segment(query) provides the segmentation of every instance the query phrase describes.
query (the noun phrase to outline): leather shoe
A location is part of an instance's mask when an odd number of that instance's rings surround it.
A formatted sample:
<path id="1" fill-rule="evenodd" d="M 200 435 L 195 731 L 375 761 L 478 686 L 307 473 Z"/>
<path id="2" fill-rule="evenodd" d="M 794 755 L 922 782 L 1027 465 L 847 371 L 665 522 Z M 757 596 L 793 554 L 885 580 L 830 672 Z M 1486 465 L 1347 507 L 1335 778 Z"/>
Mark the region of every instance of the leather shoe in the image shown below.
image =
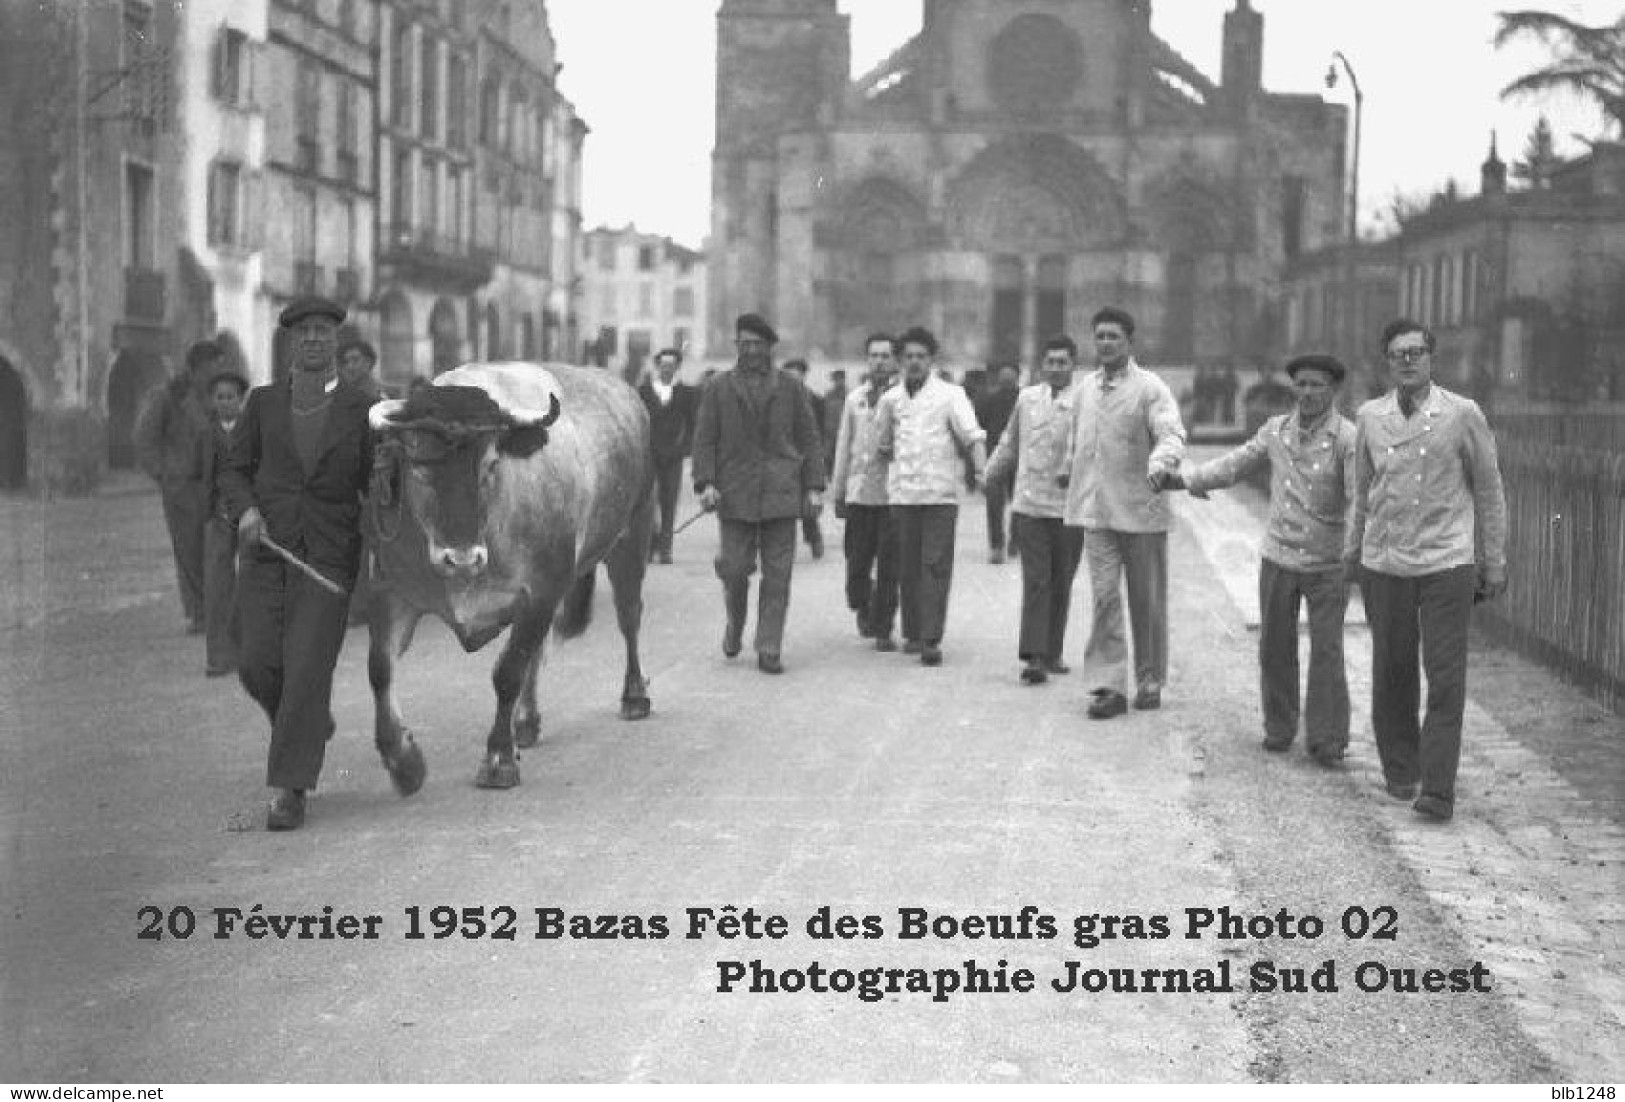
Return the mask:
<path id="1" fill-rule="evenodd" d="M 1060 676 L 1069 674 L 1072 668 L 1058 659 L 1054 659 L 1046 662 L 1044 667 L 1048 673 Z"/>
<path id="2" fill-rule="evenodd" d="M 1328 749 L 1318 748 L 1309 750 L 1310 758 L 1318 765 L 1324 768 L 1338 768 L 1344 763 L 1345 751 L 1341 749 Z"/>
<path id="3" fill-rule="evenodd" d="M 1442 797 L 1429 794 L 1425 794 L 1416 799 L 1413 805 L 1413 809 L 1419 816 L 1441 822 L 1448 822 L 1453 817 L 1453 804 Z"/>
<path id="4" fill-rule="evenodd" d="M 1293 741 L 1292 737 L 1278 738 L 1274 736 L 1266 736 L 1262 743 L 1263 749 L 1269 752 L 1278 753 L 1289 751 Z"/>
<path id="5" fill-rule="evenodd" d="M 933 643 L 923 643 L 921 647 L 920 661 L 922 665 L 931 667 L 940 666 L 943 660 L 942 652 L 939 646 Z"/>
<path id="6" fill-rule="evenodd" d="M 990 564 L 999 565 L 1006 563 L 1006 554 L 1004 550 L 999 548 L 990 549 L 988 560 Z"/>
<path id="7" fill-rule="evenodd" d="M 207 678 L 216 678 L 228 676 L 237 673 L 237 665 L 230 663 L 223 663 L 219 664 L 212 664 L 206 665 L 205 673 Z"/>
<path id="8" fill-rule="evenodd" d="M 1418 784 L 1414 782 L 1403 783 L 1399 782 L 1387 781 L 1384 785 L 1388 795 L 1399 800 L 1411 800 L 1417 797 Z"/>
<path id="9" fill-rule="evenodd" d="M 1036 660 L 1029 660 L 1020 673 L 1021 681 L 1027 684 L 1041 684 L 1047 681 L 1048 675 L 1044 665 Z"/>
<path id="10" fill-rule="evenodd" d="M 770 674 L 783 674 L 784 668 L 780 657 L 777 653 L 763 652 L 758 655 L 757 665 L 760 671 Z"/>
<path id="11" fill-rule="evenodd" d="M 922 653 L 922 643 L 918 640 L 905 640 L 902 649 L 903 654 L 916 655 Z"/>
<path id="12" fill-rule="evenodd" d="M 1087 714 L 1090 719 L 1102 720 L 1125 714 L 1128 707 L 1127 699 L 1122 693 L 1110 690 L 1097 690 L 1094 694 L 1094 701 L 1088 706 Z"/>
<path id="13" fill-rule="evenodd" d="M 305 820 L 306 803 L 304 790 L 294 789 L 278 789 L 268 808 L 266 824 L 269 831 L 288 831 L 300 828 Z"/>
<path id="14" fill-rule="evenodd" d="M 878 636 L 875 641 L 875 649 L 879 652 L 894 652 L 898 650 L 898 645 L 890 634 L 887 634 L 882 636 Z"/>
<path id="15" fill-rule="evenodd" d="M 874 636 L 874 630 L 870 623 L 868 614 L 866 610 L 860 609 L 855 611 L 855 617 L 858 633 L 861 638 L 870 638 Z"/>
<path id="16" fill-rule="evenodd" d="M 722 642 L 722 652 L 726 658 L 734 658 L 740 653 L 742 646 L 743 625 L 733 621 L 729 621 L 726 626 Z"/>
<path id="17" fill-rule="evenodd" d="M 1133 704 L 1136 710 L 1152 710 L 1159 709 L 1161 705 L 1160 689 L 1154 688 L 1145 688 L 1137 691 Z"/>
<path id="18" fill-rule="evenodd" d="M 663 565 L 671 565 L 673 562 L 672 551 L 663 549 L 659 552 L 659 563 Z"/>

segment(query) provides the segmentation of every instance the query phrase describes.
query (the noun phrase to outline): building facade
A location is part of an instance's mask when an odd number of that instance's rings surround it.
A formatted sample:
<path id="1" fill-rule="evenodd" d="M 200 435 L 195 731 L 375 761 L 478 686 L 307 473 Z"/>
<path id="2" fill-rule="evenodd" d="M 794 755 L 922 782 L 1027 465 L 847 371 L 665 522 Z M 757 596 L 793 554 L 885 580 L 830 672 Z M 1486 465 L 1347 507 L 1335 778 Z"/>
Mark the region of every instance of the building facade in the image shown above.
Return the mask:
<path id="1" fill-rule="evenodd" d="M 583 359 L 618 369 L 635 382 L 653 355 L 665 347 L 680 349 L 686 360 L 697 363 L 705 361 L 706 275 L 703 255 L 663 237 L 639 232 L 633 225 L 618 229 L 600 227 L 582 235 L 580 256 L 583 290 L 583 320 L 587 343 Z"/>
<path id="2" fill-rule="evenodd" d="M 1264 19 L 1243 0 L 1224 18 L 1222 79 L 1210 80 L 1151 31 L 1149 0 L 925 0 L 922 31 L 862 80 L 850 82 L 848 23 L 833 0 L 724 0 L 718 16 L 717 141 L 714 154 L 709 338 L 725 339 L 735 313 L 758 309 L 774 320 L 787 344 L 821 359 L 848 354 L 870 330 L 922 323 L 937 331 L 948 359 L 967 366 L 1032 361 L 1044 338 L 1060 330 L 1080 331 L 1096 308 L 1113 302 L 1141 320 L 1140 351 L 1150 361 L 1215 367 L 1254 362 L 1267 353 L 1281 269 L 1288 259 L 1339 238 L 1347 112 L 1314 96 L 1272 94 L 1261 86 Z"/>

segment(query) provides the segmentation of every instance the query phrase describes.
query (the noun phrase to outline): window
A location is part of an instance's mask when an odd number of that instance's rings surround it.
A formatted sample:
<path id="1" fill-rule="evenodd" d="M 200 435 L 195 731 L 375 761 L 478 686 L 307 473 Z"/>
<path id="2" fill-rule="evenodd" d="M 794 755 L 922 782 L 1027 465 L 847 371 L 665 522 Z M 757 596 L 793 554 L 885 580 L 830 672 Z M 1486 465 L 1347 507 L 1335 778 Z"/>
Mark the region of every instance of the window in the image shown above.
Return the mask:
<path id="1" fill-rule="evenodd" d="M 432 242 L 437 238 L 441 220 L 439 205 L 439 184 L 438 165 L 425 158 L 422 167 L 422 184 L 420 193 L 421 213 L 421 223 L 427 231 L 427 239 Z"/>
<path id="2" fill-rule="evenodd" d="M 339 178 L 354 185 L 359 181 L 356 98 L 354 86 L 348 78 L 340 78 L 338 88 L 337 109 L 337 171 Z"/>
<path id="3" fill-rule="evenodd" d="M 403 20 L 395 24 L 391 40 L 391 123 L 399 129 L 409 129 L 412 121 L 413 94 L 411 77 L 413 60 L 411 24 Z"/>
<path id="4" fill-rule="evenodd" d="M 154 172 L 149 166 L 127 161 L 125 170 L 126 194 L 126 248 L 125 263 L 127 267 L 137 269 L 152 269 L 155 265 L 154 219 L 155 215 Z"/>
<path id="5" fill-rule="evenodd" d="M 656 259 L 656 251 L 653 245 L 644 245 L 639 247 L 638 256 L 638 271 L 650 271 L 654 270 Z"/>
<path id="6" fill-rule="evenodd" d="M 488 304 L 486 310 L 486 344 L 485 357 L 492 360 L 502 358 L 502 345 L 499 313 L 495 304 Z"/>
<path id="7" fill-rule="evenodd" d="M 469 129 L 468 122 L 467 65 L 463 55 L 452 52 L 448 57 L 447 67 L 446 96 L 447 103 L 446 136 L 447 145 L 455 149 L 462 149 L 467 147 Z"/>
<path id="8" fill-rule="evenodd" d="M 162 56 L 153 35 L 151 6 L 143 3 L 126 3 L 123 20 L 122 63 L 129 76 L 124 82 L 125 109 L 140 133 L 151 136 L 155 127 L 155 115 L 159 107 L 158 98 L 162 93 L 161 81 L 167 79 L 167 73 L 160 63 Z"/>
<path id="9" fill-rule="evenodd" d="M 392 221 L 397 238 L 403 233 L 410 234 L 410 228 L 413 222 L 412 201 L 413 170 L 411 148 L 401 145 L 395 150 L 392 178 Z"/>
<path id="10" fill-rule="evenodd" d="M 305 61 L 299 65 L 296 106 L 297 154 L 297 166 L 302 172 L 313 173 L 320 171 L 320 107 L 321 73 L 313 62 Z"/>
<path id="11" fill-rule="evenodd" d="M 420 94 L 419 99 L 421 109 L 420 122 L 420 132 L 426 139 L 435 140 L 440 134 L 438 111 L 438 44 L 426 34 L 422 37 L 421 50 Z"/>
<path id="12" fill-rule="evenodd" d="M 357 29 L 355 0 L 339 0 L 337 21 L 340 29 L 347 37 L 355 38 Z"/>
<path id="13" fill-rule="evenodd" d="M 246 97 L 244 76 L 246 63 L 247 37 L 241 30 L 223 26 L 216 40 L 212 91 L 216 98 L 227 105 L 236 106 L 242 105 Z"/>
<path id="14" fill-rule="evenodd" d="M 212 246 L 240 244 L 239 215 L 241 203 L 242 167 L 239 163 L 222 161 L 211 166 L 208 184 L 207 206 L 208 210 L 207 240 Z"/>
<path id="15" fill-rule="evenodd" d="M 503 151 L 511 158 L 517 156 L 520 141 L 520 122 L 524 111 L 523 90 L 515 86 L 509 94 L 505 120 L 502 130 L 500 144 Z"/>
<path id="16" fill-rule="evenodd" d="M 296 262 L 314 263 L 316 256 L 317 226 L 317 203 L 315 191 L 310 188 L 299 188 L 294 191 L 293 257 Z"/>
<path id="17" fill-rule="evenodd" d="M 499 81 L 493 76 L 486 78 L 482 85 L 481 92 L 479 130 L 479 139 L 482 144 L 495 149 L 499 142 L 501 94 Z"/>
<path id="18" fill-rule="evenodd" d="M 448 187 L 450 203 L 447 226 L 447 234 L 451 242 L 460 249 L 464 241 L 463 229 L 466 192 L 465 169 L 459 165 L 448 165 Z"/>
<path id="19" fill-rule="evenodd" d="M 694 289 L 689 286 L 680 286 L 675 289 L 673 311 L 676 316 L 685 318 L 694 317 Z"/>
<path id="20" fill-rule="evenodd" d="M 1461 300 L 1463 317 L 1470 324 L 1476 321 L 1478 316 L 1478 289 L 1480 266 L 1480 258 L 1478 252 L 1469 250 L 1464 256 L 1461 271 Z"/>
<path id="21" fill-rule="evenodd" d="M 537 353 L 537 336 L 534 316 L 527 312 L 521 318 L 521 336 L 522 358 L 528 360 L 535 360 Z"/>
<path id="22" fill-rule="evenodd" d="M 1431 283 L 1429 299 L 1429 310 L 1426 323 L 1432 325 L 1438 324 L 1444 321 L 1444 296 L 1446 287 L 1445 268 L 1445 258 L 1441 255 L 1434 258 L 1431 275 Z"/>
<path id="23" fill-rule="evenodd" d="M 352 200 L 346 199 L 343 204 L 345 219 L 346 244 L 345 267 L 352 272 L 358 271 L 360 266 L 360 223 L 356 203 Z"/>

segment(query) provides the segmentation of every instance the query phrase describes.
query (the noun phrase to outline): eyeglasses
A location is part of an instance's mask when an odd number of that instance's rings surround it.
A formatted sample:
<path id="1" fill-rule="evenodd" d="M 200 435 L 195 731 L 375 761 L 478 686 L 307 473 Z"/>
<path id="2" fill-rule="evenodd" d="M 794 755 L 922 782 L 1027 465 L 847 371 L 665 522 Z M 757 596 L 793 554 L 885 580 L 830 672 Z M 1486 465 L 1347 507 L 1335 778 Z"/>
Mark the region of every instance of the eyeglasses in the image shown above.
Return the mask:
<path id="1" fill-rule="evenodd" d="M 1414 346 L 1401 349 L 1391 350 L 1386 353 L 1386 358 L 1391 362 L 1403 362 L 1407 364 L 1414 364 L 1419 362 L 1430 354 L 1429 350 L 1424 346 Z"/>

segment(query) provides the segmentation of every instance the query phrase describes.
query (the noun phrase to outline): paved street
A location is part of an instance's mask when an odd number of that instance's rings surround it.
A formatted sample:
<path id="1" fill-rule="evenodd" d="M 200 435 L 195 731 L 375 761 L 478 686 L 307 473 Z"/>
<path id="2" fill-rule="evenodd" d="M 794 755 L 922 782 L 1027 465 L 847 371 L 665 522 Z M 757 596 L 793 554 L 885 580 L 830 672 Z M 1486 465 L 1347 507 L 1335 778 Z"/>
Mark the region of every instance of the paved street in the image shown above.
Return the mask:
<path id="1" fill-rule="evenodd" d="M 471 785 L 489 720 L 491 649 L 469 657 L 439 626 L 426 625 L 402 669 L 402 706 L 430 762 L 423 791 L 397 798 L 372 749 L 364 630 L 350 634 L 335 695 L 339 726 L 306 830 L 279 836 L 262 831 L 264 725 L 234 681 L 205 681 L 200 640 L 182 636 L 156 496 L 132 482 L 91 501 L 0 501 L 0 1080 L 11 1081 L 1278 1081 L 1455 1080 L 1601 1082 L 1625 1079 L 1624 725 L 1514 655 L 1475 654 L 1457 820 L 1433 827 L 1381 793 L 1365 712 L 1371 662 L 1364 627 L 1349 626 L 1356 733 L 1347 769 L 1334 773 L 1258 748 L 1253 591 L 1260 503 L 1244 491 L 1177 503 L 1182 520 L 1172 539 L 1172 670 L 1163 710 L 1091 724 L 1078 674 L 1023 688 L 1014 654 L 1020 566 L 985 563 L 980 500 L 966 500 L 943 668 L 869 650 L 842 605 L 838 525 L 825 518 L 830 557 L 798 562 L 782 679 L 720 656 L 721 606 L 709 520 L 678 538 L 676 565 L 650 568 L 644 650 L 655 714 L 642 724 L 617 719 L 621 646 L 605 592 L 585 638 L 551 648 L 543 675 L 544 743 L 524 755 L 519 789 L 487 792 Z M 1031 993 L 890 994 L 717 992 L 720 960 L 778 969 L 824 969 L 1032 970 Z M 268 914 L 382 915 L 376 941 L 216 937 L 216 907 Z M 1229 970 L 1234 991 L 1136 994 L 1051 990 L 1072 960 L 1082 969 Z M 1025 905 L 1055 919 L 1055 939 L 899 939 L 900 907 L 943 916 L 1019 915 Z M 537 909 L 667 917 L 671 936 L 660 940 L 537 940 Z M 1323 919 L 1317 939 L 1185 937 L 1187 907 Z M 1482 969 L 1488 992 L 1402 994 L 1359 990 L 1371 962 L 1397 969 Z M 731 905 L 789 919 L 785 939 L 688 938 L 687 909 Z M 436 938 L 430 908 L 512 907 L 516 938 Z M 1073 945 L 1075 916 L 1168 916 L 1171 936 Z M 1262 964 L 1336 974 L 1335 993 L 1251 992 L 1248 977 Z M 815 941 L 804 924 L 818 908 L 881 918 L 882 938 Z M 196 914 L 190 938 L 141 939 L 144 905 Z M 1345 912 L 1385 925 L 1391 907 L 1394 940 L 1344 937 Z M 1088 619 L 1075 610 L 1068 660 L 1079 667 Z M 407 938 L 411 906 L 428 937 Z"/>

